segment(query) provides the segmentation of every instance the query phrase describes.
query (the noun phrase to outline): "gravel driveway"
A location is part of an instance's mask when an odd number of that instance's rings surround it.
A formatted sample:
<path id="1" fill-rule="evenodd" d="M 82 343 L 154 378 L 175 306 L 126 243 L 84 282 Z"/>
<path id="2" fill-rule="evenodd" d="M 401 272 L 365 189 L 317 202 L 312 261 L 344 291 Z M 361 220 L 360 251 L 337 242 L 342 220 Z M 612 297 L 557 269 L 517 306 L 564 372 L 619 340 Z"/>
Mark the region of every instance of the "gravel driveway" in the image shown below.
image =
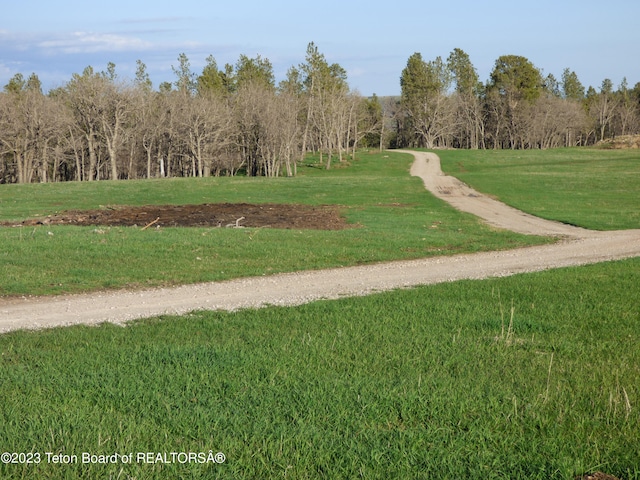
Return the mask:
<path id="1" fill-rule="evenodd" d="M 422 178 L 427 189 L 459 209 L 476 215 L 492 225 L 522 233 L 561 236 L 561 240 L 556 244 L 495 252 L 488 252 L 315 271 L 311 271 L 167 288 L 36 298 L 14 299 L 0 303 L 0 332 L 26 328 L 38 328 L 77 324 L 118 323 L 163 314 L 180 314 L 199 309 L 231 310 L 268 305 L 297 305 L 323 298 L 330 299 L 368 294 L 374 292 L 463 279 L 480 279 L 640 256 L 640 230 L 597 232 L 542 219 L 526 214 L 476 192 L 453 177 L 445 176 L 441 171 L 439 158 L 433 153 L 409 152 L 416 158 L 410 173 Z"/>

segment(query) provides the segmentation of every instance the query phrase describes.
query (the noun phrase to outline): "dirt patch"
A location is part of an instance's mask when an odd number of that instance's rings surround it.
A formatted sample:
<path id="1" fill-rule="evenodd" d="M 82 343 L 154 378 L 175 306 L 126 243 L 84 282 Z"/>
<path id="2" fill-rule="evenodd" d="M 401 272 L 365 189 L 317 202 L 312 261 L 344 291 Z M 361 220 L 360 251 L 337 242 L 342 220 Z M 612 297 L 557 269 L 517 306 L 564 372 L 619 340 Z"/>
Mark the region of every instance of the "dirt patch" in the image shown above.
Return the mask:
<path id="1" fill-rule="evenodd" d="M 575 477 L 575 480 L 618 480 L 618 478 L 612 475 L 607 474 L 602 472 L 596 472 L 594 473 Z"/>
<path id="2" fill-rule="evenodd" d="M 116 206 L 111 206 L 96 210 L 78 211 L 68 211 L 43 217 L 30 219 L 20 222 L 2 222 L 3 226 L 30 225 L 124 226 L 155 227 L 263 227 L 291 229 L 340 230 L 352 226 L 341 216 L 339 206 L 315 206 L 295 204 L 269 204 L 224 203 L 220 204 L 178 205 Z"/>
<path id="3" fill-rule="evenodd" d="M 640 135 L 625 135 L 609 139 L 597 142 L 596 147 L 606 149 L 640 149 Z"/>

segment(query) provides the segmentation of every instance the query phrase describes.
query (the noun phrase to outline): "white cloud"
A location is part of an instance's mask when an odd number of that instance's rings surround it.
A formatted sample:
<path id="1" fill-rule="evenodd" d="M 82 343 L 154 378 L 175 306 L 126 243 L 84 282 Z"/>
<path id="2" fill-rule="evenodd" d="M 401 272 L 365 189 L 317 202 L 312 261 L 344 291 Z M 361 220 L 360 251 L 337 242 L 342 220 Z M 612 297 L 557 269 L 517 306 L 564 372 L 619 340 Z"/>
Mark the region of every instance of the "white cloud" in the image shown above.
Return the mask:
<path id="1" fill-rule="evenodd" d="M 3 49 L 10 50 L 19 51 L 23 51 L 29 48 L 31 42 L 29 36 L 27 35 L 9 31 L 7 30 L 0 30 L 0 45 Z"/>
<path id="2" fill-rule="evenodd" d="M 111 52 L 138 50 L 145 50 L 151 48 L 152 44 L 135 37 L 112 34 L 85 32 L 75 32 L 70 34 L 62 36 L 58 38 L 39 41 L 36 46 L 45 50 L 49 53 L 76 54 L 82 53 Z"/>

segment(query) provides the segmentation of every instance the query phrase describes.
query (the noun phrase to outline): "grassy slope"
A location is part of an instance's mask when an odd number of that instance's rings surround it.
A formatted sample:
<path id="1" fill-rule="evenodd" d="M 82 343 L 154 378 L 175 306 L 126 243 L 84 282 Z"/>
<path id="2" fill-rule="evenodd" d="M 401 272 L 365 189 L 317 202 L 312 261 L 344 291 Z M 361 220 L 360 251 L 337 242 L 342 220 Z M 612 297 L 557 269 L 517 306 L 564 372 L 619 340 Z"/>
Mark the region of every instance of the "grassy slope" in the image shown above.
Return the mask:
<path id="1" fill-rule="evenodd" d="M 640 153 L 636 150 L 604 150 L 575 148 L 540 151 L 438 151 L 444 171 L 459 178 L 480 191 L 494 195 L 510 205 L 538 216 L 598 230 L 640 229 Z"/>
<path id="2" fill-rule="evenodd" d="M 125 329 L 113 326 L 64 328 L 40 332 L 14 332 L 0 338 L 0 450 L 103 454 L 137 452 L 223 451 L 227 457 L 225 465 L 42 465 L 34 466 L 0 465 L 1 478 L 78 478 L 116 478 L 118 474 L 141 478 L 308 478 L 565 478 L 599 469 L 626 479 L 639 479 L 640 387 L 639 299 L 640 259 L 474 282 L 466 281 L 337 301 L 322 301 L 295 308 L 272 308 L 231 313 L 204 312 L 139 322 Z"/>
<path id="3" fill-rule="evenodd" d="M 328 171 L 315 168 L 302 168 L 298 178 L 218 178 L 0 186 L 0 216 L 4 219 L 17 219 L 47 214 L 63 209 L 97 208 L 101 205 L 122 205 L 208 203 L 220 202 L 342 204 L 344 214 L 357 228 L 340 231 L 281 230 L 275 229 L 165 228 L 161 229 L 72 227 L 0 228 L 0 295 L 50 294 L 132 286 L 149 286 L 199 282 L 300 270 L 350 265 L 455 253 L 510 248 L 549 241 L 540 237 L 528 237 L 485 227 L 474 217 L 458 212 L 426 192 L 419 179 L 409 177 L 410 155 L 390 154 L 364 155 L 350 167 Z"/>

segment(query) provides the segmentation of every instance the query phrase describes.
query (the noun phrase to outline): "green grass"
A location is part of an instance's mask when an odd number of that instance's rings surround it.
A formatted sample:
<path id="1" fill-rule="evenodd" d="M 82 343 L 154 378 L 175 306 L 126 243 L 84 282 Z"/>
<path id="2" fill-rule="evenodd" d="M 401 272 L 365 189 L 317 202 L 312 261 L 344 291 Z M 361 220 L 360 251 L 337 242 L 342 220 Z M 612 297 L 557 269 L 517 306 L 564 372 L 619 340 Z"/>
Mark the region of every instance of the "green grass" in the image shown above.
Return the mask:
<path id="1" fill-rule="evenodd" d="M 42 461 L 36 465 L 0 464 L 0 479 L 139 478 L 494 478 L 567 479 L 599 469 L 626 480 L 639 479 L 640 371 L 640 258 L 481 281 L 465 281 L 288 308 L 197 313 L 138 321 L 125 328 L 108 325 L 14 332 L 0 336 L 0 452 L 38 452 Z M 343 205 L 344 216 L 359 227 L 339 232 L 256 229 L 169 229 L 49 227 L 0 228 L 0 295 L 38 294 L 189 282 L 516 246 L 548 240 L 493 231 L 470 216 L 458 213 L 424 191 L 420 180 L 408 177 L 409 155 L 364 155 L 350 166 L 327 171 L 308 167 L 295 179 L 222 178 L 0 186 L 0 219 L 19 219 L 66 209 L 116 204 L 235 202 L 286 202 Z M 508 195 L 525 198 L 521 208 L 557 212 L 573 223 L 594 228 L 637 228 L 637 163 L 629 153 L 578 150 L 542 152 L 439 152 L 445 169 L 478 188 L 510 202 Z M 151 452 L 210 452 L 226 454 L 225 464 L 51 464 L 45 453 L 73 455 Z"/>
<path id="2" fill-rule="evenodd" d="M 111 326 L 62 328 L 37 332 L 15 332 L 0 336 L 0 451 L 106 455 L 133 452 L 225 452 L 225 464 L 56 465 L 45 462 L 28 466 L 0 464 L 0 477 L 6 479 L 155 478 L 491 478 L 563 479 L 598 470 L 629 480 L 640 478 L 640 408 L 640 297 L 640 259 L 479 281 L 464 281 L 337 301 L 321 301 L 298 307 L 239 311 L 234 313 L 200 312 L 181 317 L 164 317 L 137 322 L 126 328 Z"/>
<path id="3" fill-rule="evenodd" d="M 572 148 L 566 149 L 515 151 L 438 151 L 445 172 L 458 178 L 482 192 L 494 195 L 506 203 L 534 215 L 597 230 L 640 229 L 640 153 L 636 150 L 607 150 Z"/>
<path id="4" fill-rule="evenodd" d="M 297 178 L 217 178 L 90 182 L 0 186 L 0 220 L 15 220 L 46 215 L 69 209 L 91 209 L 106 205 L 178 204 L 226 202 L 330 204 L 340 205 L 345 216 L 356 228 L 339 231 L 286 230 L 272 229 L 168 228 L 142 230 L 136 227 L 110 228 L 55 226 L 0 228 L 0 296 L 54 294 L 116 288 L 182 284 L 292 271 L 351 265 L 474 251 L 504 249 L 551 241 L 541 237 L 529 237 L 486 227 L 473 216 L 458 212 L 425 191 L 420 180 L 408 175 L 412 156 L 395 153 L 363 154 L 349 166 L 328 171 L 311 167 L 301 167 Z"/>

